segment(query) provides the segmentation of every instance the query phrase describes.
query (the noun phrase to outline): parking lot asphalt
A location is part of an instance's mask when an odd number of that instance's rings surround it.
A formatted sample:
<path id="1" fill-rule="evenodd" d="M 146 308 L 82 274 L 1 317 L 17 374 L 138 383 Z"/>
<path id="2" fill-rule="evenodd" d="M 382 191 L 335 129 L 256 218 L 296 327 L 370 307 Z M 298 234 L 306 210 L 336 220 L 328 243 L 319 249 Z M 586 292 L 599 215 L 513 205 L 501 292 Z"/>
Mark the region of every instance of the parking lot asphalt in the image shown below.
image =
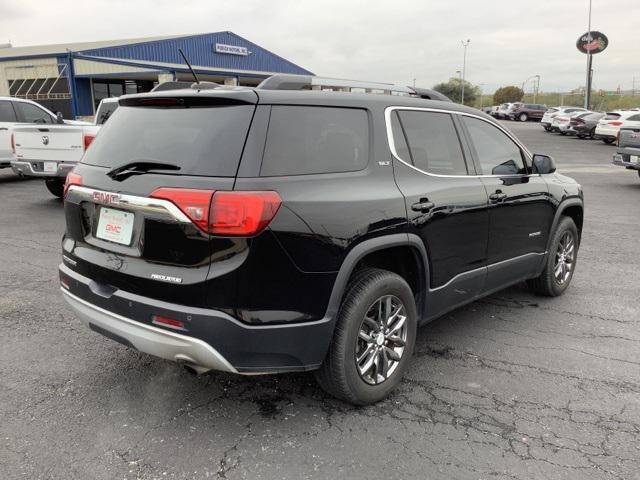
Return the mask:
<path id="1" fill-rule="evenodd" d="M 537 298 L 520 285 L 459 309 L 421 328 L 411 369 L 398 390 L 387 400 L 373 407 L 353 408 L 325 395 L 308 374 L 244 377 L 213 373 L 195 378 L 174 364 L 133 351 L 90 331 L 68 310 L 59 293 L 57 275 L 64 219 L 61 202 L 53 199 L 39 180 L 19 180 L 4 169 L 0 172 L 0 479 L 361 479 L 640 479 L 640 254 L 640 180 L 637 174 L 609 165 L 614 148 L 597 142 L 544 133 L 539 124 L 505 122 L 533 152 L 553 154 L 561 170 L 584 185 L 586 207 L 584 233 L 573 283 L 563 298 Z"/>

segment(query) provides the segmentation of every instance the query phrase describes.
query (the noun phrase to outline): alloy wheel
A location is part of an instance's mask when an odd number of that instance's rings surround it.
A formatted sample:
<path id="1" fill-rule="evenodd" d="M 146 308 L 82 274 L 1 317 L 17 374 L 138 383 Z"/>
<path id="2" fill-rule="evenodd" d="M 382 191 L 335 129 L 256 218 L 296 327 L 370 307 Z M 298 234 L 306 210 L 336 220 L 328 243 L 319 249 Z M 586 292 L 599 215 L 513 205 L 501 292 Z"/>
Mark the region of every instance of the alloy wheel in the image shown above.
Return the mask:
<path id="1" fill-rule="evenodd" d="M 408 333 L 406 308 L 401 300 L 393 295 L 385 295 L 376 300 L 368 309 L 361 324 L 357 339 L 355 355 L 356 368 L 362 380 L 371 385 L 377 385 L 388 379 L 398 367 L 405 349 Z"/>
<path id="2" fill-rule="evenodd" d="M 575 240 L 572 232 L 566 231 L 562 236 L 557 248 L 554 266 L 554 276 L 558 285 L 564 285 L 570 277 L 574 267 L 575 261 Z"/>

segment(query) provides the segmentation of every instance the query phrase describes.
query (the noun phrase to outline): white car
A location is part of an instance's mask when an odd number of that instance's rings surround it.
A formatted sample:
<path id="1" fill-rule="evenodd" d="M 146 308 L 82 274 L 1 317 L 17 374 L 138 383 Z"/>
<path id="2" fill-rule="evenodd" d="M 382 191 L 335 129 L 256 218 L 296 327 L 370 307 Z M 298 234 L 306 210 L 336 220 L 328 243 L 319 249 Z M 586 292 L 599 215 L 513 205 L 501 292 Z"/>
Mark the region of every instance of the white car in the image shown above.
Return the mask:
<path id="1" fill-rule="evenodd" d="M 0 97 L 0 168 L 10 167 L 10 163 L 14 158 L 11 140 L 12 131 L 14 126 L 19 123 L 46 124 L 59 124 L 64 122 L 61 117 L 57 115 L 35 102 L 29 100 L 11 97 Z"/>
<path id="2" fill-rule="evenodd" d="M 514 103 L 504 103 L 500 105 L 499 105 L 497 109 L 497 111 L 495 117 L 499 118 L 504 119 L 508 118 L 511 111 L 514 107 Z"/>
<path id="3" fill-rule="evenodd" d="M 560 116 L 567 115 L 577 112 L 587 112 L 588 110 L 578 107 L 573 107 L 559 106 L 557 107 L 549 108 L 542 117 L 541 124 L 545 131 L 550 132 L 554 130 L 552 126 L 553 120 L 556 116 Z"/>
<path id="4" fill-rule="evenodd" d="M 14 172 L 20 176 L 40 177 L 45 179 L 48 190 L 57 197 L 62 197 L 64 192 L 64 183 L 67 175 L 82 157 L 104 123 L 118 106 L 118 98 L 109 98 L 102 100 L 97 110 L 94 123 L 71 124 L 38 126 L 18 124 L 13 127 L 12 141 L 15 151 L 15 158 L 11 162 L 11 166 Z"/>
<path id="5" fill-rule="evenodd" d="M 612 144 L 617 138 L 618 133 L 621 127 L 640 127 L 640 109 L 634 109 L 630 110 L 619 110 L 607 113 L 598 123 L 595 130 L 595 138 L 601 140 L 607 144 Z"/>
<path id="6" fill-rule="evenodd" d="M 559 114 L 554 117 L 551 124 L 551 131 L 559 133 L 562 135 L 565 135 L 570 132 L 571 122 L 574 118 L 579 118 L 584 115 L 588 115 L 596 112 L 584 111 L 579 111 L 566 114 Z"/>

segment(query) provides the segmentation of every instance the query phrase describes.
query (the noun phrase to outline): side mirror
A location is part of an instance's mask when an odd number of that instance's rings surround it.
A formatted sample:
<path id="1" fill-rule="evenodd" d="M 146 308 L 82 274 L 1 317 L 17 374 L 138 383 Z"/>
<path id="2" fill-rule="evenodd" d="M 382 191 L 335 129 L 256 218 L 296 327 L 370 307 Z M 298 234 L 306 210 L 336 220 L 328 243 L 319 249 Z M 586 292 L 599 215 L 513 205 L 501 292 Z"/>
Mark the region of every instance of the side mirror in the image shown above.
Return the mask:
<path id="1" fill-rule="evenodd" d="M 59 124 L 64 124 L 64 120 L 63 115 L 61 112 L 56 112 L 56 117 L 58 125 Z"/>
<path id="2" fill-rule="evenodd" d="M 541 154 L 533 154 L 533 173 L 542 174 L 548 174 L 556 172 L 556 167 L 554 159 L 550 156 Z"/>

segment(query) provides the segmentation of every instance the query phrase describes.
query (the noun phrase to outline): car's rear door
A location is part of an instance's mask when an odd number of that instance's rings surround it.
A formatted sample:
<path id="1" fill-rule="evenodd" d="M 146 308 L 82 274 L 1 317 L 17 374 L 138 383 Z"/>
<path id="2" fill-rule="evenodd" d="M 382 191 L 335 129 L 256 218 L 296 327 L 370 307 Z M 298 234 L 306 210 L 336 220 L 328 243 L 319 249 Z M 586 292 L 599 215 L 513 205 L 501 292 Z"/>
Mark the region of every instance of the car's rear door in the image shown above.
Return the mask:
<path id="1" fill-rule="evenodd" d="M 12 105 L 12 102 L 8 100 L 0 100 L 0 167 L 8 166 L 13 158 L 13 155 L 11 143 L 11 129 L 17 120 L 16 114 Z"/>
<path id="2" fill-rule="evenodd" d="M 536 271 L 545 252 L 550 229 L 555 211 L 554 204 L 545 181 L 541 176 L 530 172 L 528 154 L 506 131 L 489 120 L 464 115 L 461 119 L 478 172 L 488 195 L 490 205 L 489 214 L 488 272 L 485 290 L 490 291 L 520 280 Z"/>
<path id="3" fill-rule="evenodd" d="M 482 289 L 484 283 L 488 234 L 488 205 L 486 191 L 480 179 L 474 176 L 474 167 L 468 152 L 463 149 L 453 113 L 399 108 L 390 113 L 388 117 L 392 130 L 395 175 L 397 184 L 405 198 L 410 232 L 420 236 L 428 253 L 430 269 L 428 283 L 430 290 L 427 305 L 429 317 L 435 316 L 450 308 L 474 298 Z"/>

